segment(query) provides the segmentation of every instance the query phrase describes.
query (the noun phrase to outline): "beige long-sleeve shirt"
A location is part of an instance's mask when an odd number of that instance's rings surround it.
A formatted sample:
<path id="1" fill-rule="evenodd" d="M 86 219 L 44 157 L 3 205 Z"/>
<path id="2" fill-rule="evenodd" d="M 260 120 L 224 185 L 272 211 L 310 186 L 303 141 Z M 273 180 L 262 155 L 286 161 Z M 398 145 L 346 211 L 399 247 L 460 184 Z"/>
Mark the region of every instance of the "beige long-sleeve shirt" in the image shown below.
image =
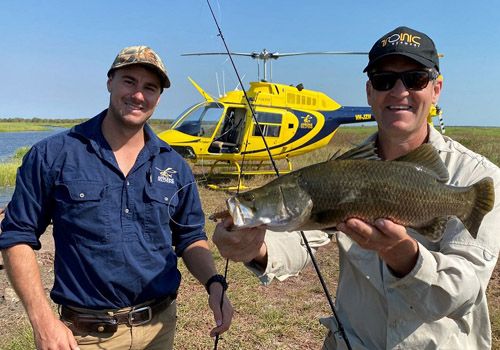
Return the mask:
<path id="1" fill-rule="evenodd" d="M 419 255 L 417 263 L 413 270 L 403 278 L 396 278 L 375 252 L 363 249 L 341 232 L 306 231 L 306 235 L 313 250 L 328 243 L 334 235 L 339 248 L 340 272 L 336 300 L 337 312 L 353 349 L 491 349 L 491 330 L 486 295 L 486 288 L 496 263 L 500 247 L 500 169 L 491 162 L 431 128 L 428 140 L 438 151 L 450 174 L 448 183 L 455 186 L 468 186 L 487 176 L 493 177 L 495 185 L 495 205 L 493 210 L 484 217 L 477 238 L 473 238 L 458 219 L 454 218 L 449 221 L 443 238 L 440 242 L 433 243 L 417 233 L 409 231 L 419 243 Z M 265 240 L 268 250 L 268 265 L 264 272 L 249 265 L 264 284 L 269 284 L 274 278 L 282 280 L 299 273 L 310 260 L 299 232 L 275 232 L 267 231 Z M 338 328 L 332 317 L 320 321 L 330 329 L 327 349 L 347 349 L 345 343 L 338 335 Z"/>

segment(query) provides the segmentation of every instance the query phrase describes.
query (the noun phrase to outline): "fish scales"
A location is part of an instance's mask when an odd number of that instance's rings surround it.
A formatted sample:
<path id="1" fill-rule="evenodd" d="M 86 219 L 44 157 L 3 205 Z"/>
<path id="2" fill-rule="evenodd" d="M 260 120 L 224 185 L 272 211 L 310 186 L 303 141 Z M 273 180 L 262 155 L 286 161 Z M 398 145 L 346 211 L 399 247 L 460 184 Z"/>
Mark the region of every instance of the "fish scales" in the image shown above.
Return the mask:
<path id="1" fill-rule="evenodd" d="M 417 165 L 400 162 L 369 161 L 359 160 L 347 160 L 336 162 L 327 162 L 314 167 L 304 169 L 296 184 L 309 193 L 314 203 L 309 220 L 302 225 L 303 228 L 310 227 L 321 228 L 332 227 L 350 217 L 356 217 L 372 222 L 381 217 L 387 218 L 406 226 L 413 225 L 417 227 L 425 226 L 436 216 L 444 216 L 455 215 L 463 218 L 467 212 L 464 202 L 470 203 L 473 199 L 472 192 L 464 189 L 450 186 L 445 186 L 429 175 L 417 170 Z"/>
<path id="2" fill-rule="evenodd" d="M 487 177 L 468 187 L 457 187 L 446 184 L 449 174 L 437 151 L 430 144 L 425 144 L 404 156 L 392 161 L 374 160 L 375 149 L 373 144 L 366 144 L 355 148 L 335 158 L 322 163 L 311 165 L 282 176 L 259 188 L 235 195 L 227 200 L 228 209 L 236 227 L 249 227 L 265 225 L 272 230 L 279 231 L 304 230 L 334 228 L 337 224 L 349 218 L 356 217 L 372 223 L 379 218 L 387 218 L 405 226 L 413 228 L 433 241 L 441 238 L 447 222 L 451 216 L 456 216 L 462 221 L 471 234 L 475 238 L 483 217 L 493 208 L 494 200 L 493 180 Z"/>

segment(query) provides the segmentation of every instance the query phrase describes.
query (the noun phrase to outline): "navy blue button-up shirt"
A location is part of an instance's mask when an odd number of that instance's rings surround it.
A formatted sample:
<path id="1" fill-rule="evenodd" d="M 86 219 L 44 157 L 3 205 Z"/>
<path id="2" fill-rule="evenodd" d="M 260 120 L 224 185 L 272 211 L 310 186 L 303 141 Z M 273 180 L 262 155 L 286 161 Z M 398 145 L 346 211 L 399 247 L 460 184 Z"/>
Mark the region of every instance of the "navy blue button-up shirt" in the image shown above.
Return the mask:
<path id="1" fill-rule="evenodd" d="M 26 155 L 16 180 L 16 188 L 1 225 L 0 250 L 19 244 L 27 244 L 38 250 L 41 246 L 39 238 L 52 220 L 55 245 L 55 282 L 50 296 L 56 303 L 94 309 L 126 307 L 177 292 L 181 277 L 177 267 L 177 258 L 193 242 L 207 239 L 204 229 L 204 217 L 196 185 L 190 168 L 181 157 L 155 135 L 149 126 L 145 126 L 147 142 L 126 178 L 119 168 L 112 151 L 100 129 L 106 110 L 97 116 L 67 131 L 38 142 Z"/>

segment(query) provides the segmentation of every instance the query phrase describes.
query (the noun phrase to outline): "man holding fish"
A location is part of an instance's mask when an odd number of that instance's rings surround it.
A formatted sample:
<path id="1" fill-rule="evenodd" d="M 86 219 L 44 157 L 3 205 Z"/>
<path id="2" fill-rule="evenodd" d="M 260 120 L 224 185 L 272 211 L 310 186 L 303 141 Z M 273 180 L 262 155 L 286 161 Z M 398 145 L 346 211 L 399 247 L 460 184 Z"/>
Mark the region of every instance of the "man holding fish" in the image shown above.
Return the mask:
<path id="1" fill-rule="evenodd" d="M 228 205 L 231 215 L 216 227 L 213 239 L 223 256 L 233 260 L 245 262 L 264 284 L 269 284 L 275 278 L 282 280 L 298 274 L 310 259 L 298 230 L 303 230 L 314 251 L 334 238 L 339 248 L 340 272 L 336 298 L 337 312 L 352 349 L 491 349 L 491 330 L 486 297 L 486 289 L 497 260 L 500 244 L 500 169 L 484 157 L 469 150 L 457 142 L 440 134 L 427 124 L 428 112 L 438 101 L 443 83 L 439 76 L 439 59 L 434 43 L 427 35 L 407 27 L 398 27 L 377 40 L 370 51 L 368 64 L 364 71 L 369 75 L 366 85 L 367 98 L 378 125 L 378 131 L 361 146 L 329 161 L 288 174 L 260 188 L 229 198 Z M 320 320 L 330 330 L 322 348 L 329 350 L 348 348 L 333 317 Z"/>

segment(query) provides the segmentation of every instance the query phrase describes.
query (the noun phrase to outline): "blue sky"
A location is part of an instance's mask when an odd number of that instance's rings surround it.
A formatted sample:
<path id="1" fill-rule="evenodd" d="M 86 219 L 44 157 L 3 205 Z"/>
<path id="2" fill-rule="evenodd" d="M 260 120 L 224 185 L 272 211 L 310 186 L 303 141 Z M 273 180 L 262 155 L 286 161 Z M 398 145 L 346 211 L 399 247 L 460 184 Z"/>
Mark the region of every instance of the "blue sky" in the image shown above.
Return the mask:
<path id="1" fill-rule="evenodd" d="M 1 62 L 2 82 L 0 86 L 0 117 L 82 118 L 91 117 L 107 107 L 109 98 L 105 83 L 107 70 L 117 53 L 125 46 L 141 44 L 151 46 L 164 60 L 173 86 L 165 91 L 154 118 L 174 118 L 188 106 L 202 98 L 187 80 L 188 75 L 214 96 L 218 94 L 216 75 L 219 79 L 220 90 L 228 91 L 236 87 L 237 81 L 234 71 L 225 57 L 182 57 L 181 53 L 223 51 L 223 46 L 205 0 L 146 0 L 142 1 L 114 0 L 59 1 L 53 0 L 3 0 L 0 9 L 0 23 L 3 52 Z M 320 51 L 368 51 L 375 40 L 385 33 L 400 25 L 410 26 L 431 36 L 444 57 L 441 61 L 441 69 L 444 76 L 444 88 L 440 102 L 447 125 L 500 126 L 499 94 L 500 76 L 500 24 L 497 17 L 500 7 L 498 1 L 445 1 L 425 0 L 417 2 L 358 0 L 316 1 L 274 0 L 211 0 L 229 48 L 233 51 L 244 52 L 267 50 L 274 52 Z M 361 72 L 368 61 L 366 56 L 322 56 L 284 57 L 273 63 L 273 81 L 288 84 L 303 83 L 306 88 L 322 91 L 343 105 L 366 105 L 364 86 L 367 77 Z M 245 86 L 257 79 L 257 62 L 248 58 L 234 58 Z"/>

